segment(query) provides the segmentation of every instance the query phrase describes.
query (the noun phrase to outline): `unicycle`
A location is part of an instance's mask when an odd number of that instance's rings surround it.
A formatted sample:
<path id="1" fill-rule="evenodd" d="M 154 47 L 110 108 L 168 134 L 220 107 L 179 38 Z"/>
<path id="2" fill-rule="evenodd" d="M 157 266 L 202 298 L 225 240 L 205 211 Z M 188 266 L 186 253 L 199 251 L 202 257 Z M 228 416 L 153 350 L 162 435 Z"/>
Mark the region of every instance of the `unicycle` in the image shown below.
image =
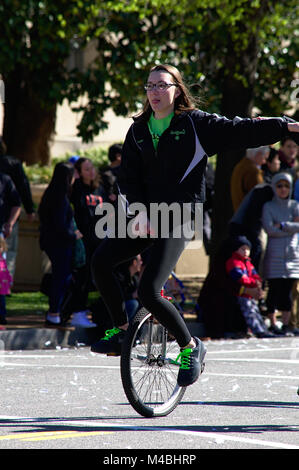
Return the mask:
<path id="1" fill-rule="evenodd" d="M 154 319 L 153 315 L 144 308 L 140 308 L 128 329 L 122 346 L 121 361 L 121 377 L 124 390 L 128 400 L 132 407 L 141 415 L 145 417 L 158 417 L 165 416 L 172 412 L 180 402 L 185 392 L 186 387 L 179 387 L 177 383 L 177 378 L 180 364 L 176 360 L 180 352 L 180 348 L 177 342 L 168 332 L 165 328 Z"/>

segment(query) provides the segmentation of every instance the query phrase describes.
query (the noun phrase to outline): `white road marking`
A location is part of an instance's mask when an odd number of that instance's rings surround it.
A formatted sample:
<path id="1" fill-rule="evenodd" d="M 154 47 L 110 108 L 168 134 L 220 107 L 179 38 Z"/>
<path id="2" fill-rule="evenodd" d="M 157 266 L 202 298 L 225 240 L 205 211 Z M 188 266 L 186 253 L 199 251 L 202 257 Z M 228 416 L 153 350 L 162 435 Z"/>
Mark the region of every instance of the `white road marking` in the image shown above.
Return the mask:
<path id="1" fill-rule="evenodd" d="M 112 366 L 98 365 L 81 365 L 73 364 L 75 365 L 63 364 L 48 364 L 18 363 L 11 363 L 7 364 L 3 363 L 1 364 L 0 362 L 0 367 L 6 367 L 4 366 L 10 367 L 14 366 L 19 367 L 32 367 L 41 368 L 45 367 L 60 368 L 74 368 L 78 369 L 80 368 L 84 368 L 89 369 L 87 368 L 106 369 L 120 369 L 120 366 L 116 366 L 110 365 Z"/>
<path id="2" fill-rule="evenodd" d="M 245 378 L 258 378 L 265 379 L 263 378 L 282 379 L 286 379 L 299 381 L 299 376 L 288 376 L 276 375 L 248 374 L 242 374 L 222 373 L 214 373 L 206 372 L 205 370 L 203 377 L 207 375 L 214 376 L 230 377 Z"/>
<path id="3" fill-rule="evenodd" d="M 213 362 L 218 361 L 223 362 L 227 361 L 228 362 L 261 362 L 266 363 L 264 362 L 271 363 L 276 363 L 291 364 L 295 364 L 299 365 L 299 359 L 279 359 L 275 358 L 271 359 L 267 358 L 214 358 L 210 360 Z"/>
<path id="4" fill-rule="evenodd" d="M 208 345 L 207 348 L 207 354 L 221 354 L 234 353 L 232 354 L 239 353 L 244 353 L 255 352 L 259 353 L 264 352 L 271 352 L 295 350 L 298 350 L 299 346 L 299 339 L 297 345 L 293 346 L 294 347 L 274 348 L 265 348 L 247 349 L 223 350 L 216 350 L 212 351 L 208 349 Z"/>
<path id="5" fill-rule="evenodd" d="M 152 426 L 128 425 L 116 424 L 108 422 L 107 423 L 103 422 L 87 421 L 68 421 L 51 420 L 51 427 L 55 422 L 57 426 L 60 422 L 62 426 L 69 425 L 81 427 L 97 428 L 107 428 L 114 431 L 139 431 L 167 432 L 184 435 L 187 435 L 193 438 L 202 438 L 216 441 L 216 443 L 221 443 L 226 441 L 243 443 L 251 446 L 258 446 L 285 449 L 299 449 L 299 446 L 292 444 L 287 444 L 280 442 L 244 437 L 234 436 L 230 436 L 226 434 L 221 434 L 213 432 L 200 432 L 191 430 L 179 429 L 174 429 L 166 427 Z M 46 420 L 27 417 L 5 416 L 0 416 L 0 420 L 7 420 L 16 421 L 20 424 L 24 423 L 24 425 L 29 422 L 41 423 L 45 424 Z M 91 429 L 89 432 L 92 433 Z"/>

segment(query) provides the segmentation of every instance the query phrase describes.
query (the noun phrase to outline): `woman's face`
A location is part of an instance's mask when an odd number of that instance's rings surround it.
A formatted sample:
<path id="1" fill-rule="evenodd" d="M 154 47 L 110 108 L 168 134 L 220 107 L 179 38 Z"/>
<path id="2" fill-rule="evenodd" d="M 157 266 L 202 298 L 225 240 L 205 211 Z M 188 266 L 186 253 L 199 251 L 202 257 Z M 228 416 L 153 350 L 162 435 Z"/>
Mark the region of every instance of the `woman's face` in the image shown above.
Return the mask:
<path id="1" fill-rule="evenodd" d="M 290 189 L 290 184 L 288 181 L 284 180 L 279 180 L 276 184 L 276 188 L 277 196 L 282 199 L 285 199 L 289 197 Z"/>
<path id="2" fill-rule="evenodd" d="M 298 152 L 298 148 L 297 144 L 293 140 L 289 139 L 288 140 L 287 139 L 282 147 L 281 145 L 281 149 L 287 158 L 288 161 L 291 161 L 296 158 L 297 152 Z"/>
<path id="3" fill-rule="evenodd" d="M 88 160 L 87 160 L 83 162 L 81 166 L 81 171 L 80 175 L 83 181 L 83 183 L 88 184 L 90 184 L 95 178 L 95 169 L 92 163 Z"/>
<path id="4" fill-rule="evenodd" d="M 167 72 L 163 71 L 155 71 L 150 73 L 147 83 L 154 86 L 153 90 L 147 92 L 147 96 L 151 107 L 154 113 L 156 119 L 160 119 L 169 115 L 174 109 L 174 105 L 176 97 L 181 93 L 179 87 L 173 85 L 174 81 L 172 75 Z M 159 90 L 156 85 L 162 83 L 172 85 L 163 90 Z"/>

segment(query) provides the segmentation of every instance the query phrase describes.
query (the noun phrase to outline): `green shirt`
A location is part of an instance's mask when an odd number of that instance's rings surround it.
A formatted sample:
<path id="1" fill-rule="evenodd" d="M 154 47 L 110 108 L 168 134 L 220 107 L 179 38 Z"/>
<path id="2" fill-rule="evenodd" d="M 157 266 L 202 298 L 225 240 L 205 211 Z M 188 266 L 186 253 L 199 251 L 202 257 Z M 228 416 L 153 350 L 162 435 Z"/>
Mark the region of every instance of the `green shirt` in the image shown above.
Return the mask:
<path id="1" fill-rule="evenodd" d="M 150 133 L 151 133 L 154 147 L 156 150 L 159 140 L 160 137 L 163 133 L 169 126 L 173 116 L 174 116 L 174 112 L 173 112 L 167 116 L 166 117 L 161 119 L 157 119 L 155 118 L 153 113 L 152 113 L 148 122 L 148 125 Z"/>

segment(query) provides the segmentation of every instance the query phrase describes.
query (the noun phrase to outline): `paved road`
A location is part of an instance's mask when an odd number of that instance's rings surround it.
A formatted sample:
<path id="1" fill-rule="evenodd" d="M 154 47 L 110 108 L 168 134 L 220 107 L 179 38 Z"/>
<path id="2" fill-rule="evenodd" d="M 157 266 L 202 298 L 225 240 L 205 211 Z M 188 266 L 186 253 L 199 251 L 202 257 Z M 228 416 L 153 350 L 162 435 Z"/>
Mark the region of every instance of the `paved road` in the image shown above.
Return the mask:
<path id="1" fill-rule="evenodd" d="M 32 351 L 7 351 L 0 354 L 0 398 L 1 402 L 0 423 L 0 449 L 102 449 L 104 459 L 114 449 L 125 449 L 134 456 L 134 449 L 146 449 L 150 452 L 166 449 L 180 449 L 191 455 L 194 450 L 207 449 L 299 449 L 299 398 L 297 391 L 299 384 L 299 338 L 276 338 L 207 342 L 206 370 L 197 383 L 188 388 L 182 402 L 174 412 L 165 418 L 146 419 L 138 415 L 127 402 L 121 385 L 118 359 L 90 353 L 88 348 Z"/>

